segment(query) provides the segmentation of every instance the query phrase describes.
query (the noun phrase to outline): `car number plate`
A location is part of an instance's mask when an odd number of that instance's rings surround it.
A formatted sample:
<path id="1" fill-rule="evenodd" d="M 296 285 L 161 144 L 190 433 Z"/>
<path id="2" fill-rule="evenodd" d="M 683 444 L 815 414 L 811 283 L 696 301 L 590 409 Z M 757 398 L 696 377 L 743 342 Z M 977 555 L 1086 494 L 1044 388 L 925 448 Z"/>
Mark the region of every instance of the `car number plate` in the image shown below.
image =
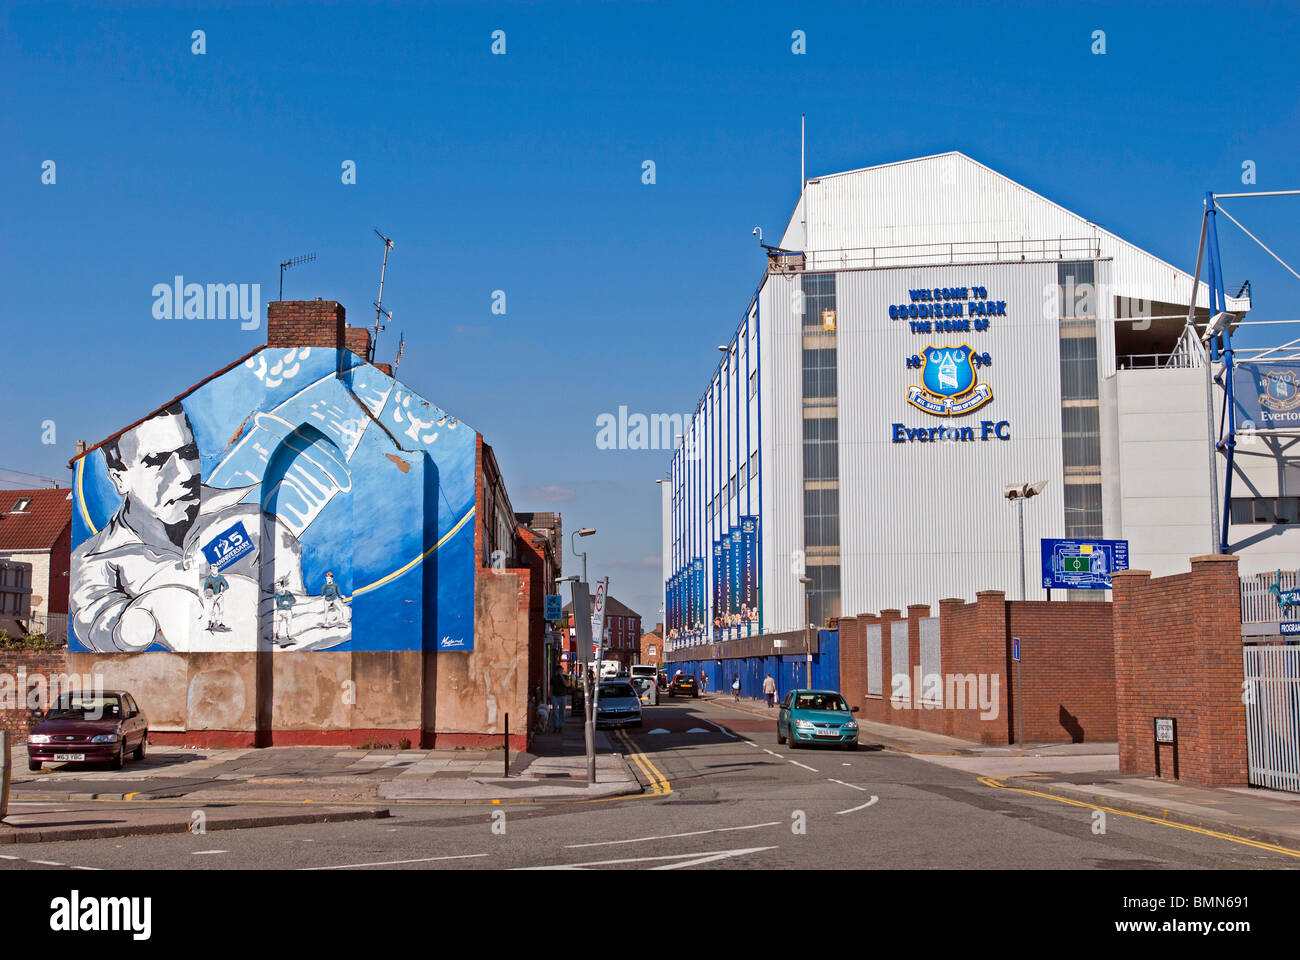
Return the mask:
<path id="1" fill-rule="evenodd" d="M 835 737 L 839 737 L 841 734 L 840 730 L 836 729 L 830 729 L 820 728 L 815 731 L 816 736 Z"/>
<path id="2" fill-rule="evenodd" d="M 85 760 L 85 754 L 77 754 L 64 753 L 60 754 L 54 754 L 54 761 L 59 762 L 79 762 Z"/>

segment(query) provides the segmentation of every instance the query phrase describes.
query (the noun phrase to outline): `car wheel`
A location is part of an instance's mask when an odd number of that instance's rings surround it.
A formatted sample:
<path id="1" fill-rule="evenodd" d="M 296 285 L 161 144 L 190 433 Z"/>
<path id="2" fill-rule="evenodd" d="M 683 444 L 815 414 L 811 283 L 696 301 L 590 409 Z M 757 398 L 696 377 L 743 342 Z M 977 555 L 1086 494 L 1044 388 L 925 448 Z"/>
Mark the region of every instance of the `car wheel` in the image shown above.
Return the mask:
<path id="1" fill-rule="evenodd" d="M 791 729 L 789 736 L 789 745 L 791 749 L 799 749 L 799 744 Z"/>
<path id="2" fill-rule="evenodd" d="M 786 737 L 782 734 L 781 729 L 778 724 L 777 735 L 777 741 L 778 745 L 782 745 L 786 743 Z"/>
<path id="3" fill-rule="evenodd" d="M 111 769 L 116 770 L 123 770 L 125 763 L 125 756 L 126 746 L 124 740 L 120 745 L 117 754 L 110 763 Z"/>
<path id="4" fill-rule="evenodd" d="M 147 749 L 147 733 L 142 736 L 139 744 L 132 755 L 134 760 L 141 761 L 145 760 Z"/>
<path id="5" fill-rule="evenodd" d="M 29 758 L 28 763 L 28 771 L 37 772 L 41 771 L 43 764 L 43 762 L 39 760 L 33 760 Z"/>

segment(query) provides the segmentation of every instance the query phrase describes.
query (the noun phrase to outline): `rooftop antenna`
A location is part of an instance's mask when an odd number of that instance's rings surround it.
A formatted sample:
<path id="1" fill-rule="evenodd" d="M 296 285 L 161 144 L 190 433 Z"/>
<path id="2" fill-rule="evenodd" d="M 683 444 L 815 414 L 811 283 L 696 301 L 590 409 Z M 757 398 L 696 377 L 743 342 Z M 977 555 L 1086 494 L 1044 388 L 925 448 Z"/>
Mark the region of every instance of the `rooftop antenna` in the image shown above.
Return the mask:
<path id="1" fill-rule="evenodd" d="M 316 260 L 316 255 L 313 253 L 308 255 L 298 257 L 285 261 L 280 264 L 280 279 L 279 300 L 283 302 L 283 282 L 285 270 L 299 264 Z"/>
<path id="2" fill-rule="evenodd" d="M 382 307 L 382 298 L 388 253 L 394 246 L 394 242 L 375 228 L 374 232 L 385 244 L 379 291 L 379 299 L 375 302 L 376 310 L 376 317 L 373 335 L 371 339 L 369 362 L 373 363 L 377 344 L 378 333 L 386 328 L 386 324 L 380 322 L 382 318 L 391 323 L 392 315 L 391 311 L 384 311 Z"/>
<path id="3" fill-rule="evenodd" d="M 404 331 L 399 336 L 399 344 L 393 365 L 393 372 L 395 376 L 403 356 L 404 348 Z"/>

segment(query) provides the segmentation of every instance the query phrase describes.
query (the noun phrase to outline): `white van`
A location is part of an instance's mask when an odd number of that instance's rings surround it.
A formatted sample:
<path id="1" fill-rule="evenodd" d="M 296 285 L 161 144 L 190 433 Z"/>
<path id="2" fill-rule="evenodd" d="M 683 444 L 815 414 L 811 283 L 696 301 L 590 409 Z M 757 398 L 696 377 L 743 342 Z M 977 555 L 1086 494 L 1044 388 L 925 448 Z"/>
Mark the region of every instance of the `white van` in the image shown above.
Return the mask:
<path id="1" fill-rule="evenodd" d="M 647 678 L 653 681 L 657 679 L 659 669 L 656 665 L 638 664 L 630 666 L 630 677 L 634 680 L 638 678 Z"/>
<path id="2" fill-rule="evenodd" d="M 600 666 L 600 671 L 599 676 L 603 679 L 609 679 L 617 677 L 624 671 L 621 662 L 617 660 L 602 660 Z"/>

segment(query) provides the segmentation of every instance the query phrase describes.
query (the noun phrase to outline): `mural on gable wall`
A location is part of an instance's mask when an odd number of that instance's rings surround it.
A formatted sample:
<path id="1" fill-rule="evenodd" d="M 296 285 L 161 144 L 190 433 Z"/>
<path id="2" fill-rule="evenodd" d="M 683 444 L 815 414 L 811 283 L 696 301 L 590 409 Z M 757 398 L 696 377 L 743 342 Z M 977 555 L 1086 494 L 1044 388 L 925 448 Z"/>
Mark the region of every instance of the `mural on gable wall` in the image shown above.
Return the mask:
<path id="1" fill-rule="evenodd" d="M 69 648 L 83 651 L 470 650 L 473 646 L 473 527 L 476 432 L 348 351 L 265 348 L 76 462 Z"/>

